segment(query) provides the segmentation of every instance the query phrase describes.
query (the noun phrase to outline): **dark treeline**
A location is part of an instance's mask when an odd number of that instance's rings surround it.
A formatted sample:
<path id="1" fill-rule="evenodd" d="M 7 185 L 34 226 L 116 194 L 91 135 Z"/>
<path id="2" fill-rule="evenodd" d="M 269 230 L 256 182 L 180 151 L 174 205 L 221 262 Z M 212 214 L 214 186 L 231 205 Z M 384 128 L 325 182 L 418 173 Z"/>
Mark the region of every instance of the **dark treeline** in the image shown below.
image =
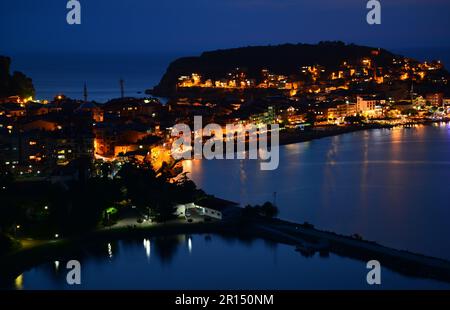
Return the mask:
<path id="1" fill-rule="evenodd" d="M 12 96 L 19 96 L 23 98 L 27 98 L 35 95 L 35 90 L 31 79 L 21 72 L 15 71 L 11 74 L 10 71 L 11 61 L 10 57 L 0 56 L 0 98 Z"/>
<path id="2" fill-rule="evenodd" d="M 14 182 L 9 173 L 2 173 L 0 178 L 0 232 L 3 236 L 45 238 L 64 237 L 84 233 L 105 225 L 110 225 L 114 223 L 109 214 L 109 210 L 115 210 L 115 214 L 131 209 L 135 214 L 149 217 L 158 222 L 163 222 L 174 218 L 175 204 L 193 202 L 205 196 L 204 192 L 197 189 L 195 184 L 183 174 L 174 182 L 173 173 L 168 172 L 172 168 L 167 166 L 161 170 L 156 172 L 149 166 L 140 166 L 130 163 L 124 165 L 114 178 L 105 177 L 109 174 L 108 167 L 103 168 L 104 176 L 85 178 L 65 184 L 53 184 L 47 181 L 37 182 Z"/>

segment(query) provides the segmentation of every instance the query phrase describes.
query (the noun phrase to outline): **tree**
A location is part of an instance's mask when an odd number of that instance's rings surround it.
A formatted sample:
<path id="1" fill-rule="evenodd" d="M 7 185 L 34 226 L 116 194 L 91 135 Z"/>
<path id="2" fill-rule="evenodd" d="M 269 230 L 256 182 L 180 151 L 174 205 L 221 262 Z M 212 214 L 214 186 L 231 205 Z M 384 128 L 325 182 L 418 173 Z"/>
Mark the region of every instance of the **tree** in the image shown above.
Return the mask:
<path id="1" fill-rule="evenodd" d="M 273 204 L 270 202 L 265 202 L 261 208 L 262 213 L 267 217 L 273 218 L 277 216 L 279 212 L 277 207 Z"/>
<path id="2" fill-rule="evenodd" d="M 54 231 L 66 234 L 74 234 L 95 229 L 104 217 L 105 210 L 113 206 L 122 199 L 119 181 L 101 178 L 92 178 L 84 182 L 75 182 L 70 185 L 68 190 L 55 190 L 51 195 L 52 198 L 50 210 L 50 222 L 49 224 Z"/>
<path id="3" fill-rule="evenodd" d="M 154 208 L 155 220 L 158 222 L 166 222 L 168 221 L 176 218 L 175 214 L 176 210 L 174 202 L 172 201 L 169 192 L 170 191 L 166 188 L 165 187 L 158 197 L 157 202 Z"/>
<path id="4" fill-rule="evenodd" d="M 262 205 L 262 206 L 258 205 L 254 206 L 248 205 L 244 208 L 244 215 L 252 217 L 257 215 L 266 217 L 271 218 L 273 218 L 277 216 L 279 212 L 277 207 L 272 203 L 271 202 L 267 202 Z"/>
<path id="5" fill-rule="evenodd" d="M 415 109 L 409 109 L 402 111 L 402 115 L 412 116 L 416 116 L 418 115 L 418 111 Z"/>
<path id="6" fill-rule="evenodd" d="M 0 232 L 0 255 L 2 255 L 2 254 L 12 250 L 12 249 L 17 248 L 21 245 L 20 244 L 9 236 Z"/>
<path id="7" fill-rule="evenodd" d="M 112 164 L 108 162 L 104 162 L 100 164 L 100 171 L 99 171 L 102 178 L 109 178 L 107 177 L 111 175 L 112 168 Z"/>
<path id="8" fill-rule="evenodd" d="M 206 195 L 204 191 L 198 189 L 195 183 L 187 177 L 187 173 L 183 173 L 179 180 L 174 184 L 177 185 L 173 188 L 174 196 L 173 196 L 175 201 L 182 204 L 189 203 L 197 200 Z"/>
<path id="9" fill-rule="evenodd" d="M 3 160 L 1 164 L 0 162 L 0 192 L 7 190 L 9 187 L 13 182 L 14 178 L 12 174 L 4 163 L 4 161 Z"/>
<path id="10" fill-rule="evenodd" d="M 306 122 L 312 125 L 313 127 L 316 121 L 317 117 L 315 113 L 311 111 L 309 111 L 306 115 L 305 120 L 306 118 Z"/>
<path id="11" fill-rule="evenodd" d="M 0 233 L 5 233 L 11 230 L 14 224 L 15 226 L 20 215 L 20 211 L 9 197 L 5 197 L 4 195 L 0 195 L 2 203 L 2 205 L 0 208 Z"/>
<path id="12" fill-rule="evenodd" d="M 15 71 L 11 77 L 10 86 L 10 90 L 11 94 L 16 95 L 17 95 L 24 98 L 33 97 L 35 96 L 35 90 L 33 85 L 32 80 L 22 73 Z"/>
<path id="13" fill-rule="evenodd" d="M 0 97 L 4 97 L 13 96 L 17 95 L 22 97 L 27 98 L 35 95 L 35 90 L 31 79 L 24 74 L 20 72 L 15 72 L 10 76 L 10 71 L 11 59 L 8 57 L 0 56 Z"/>
<path id="14" fill-rule="evenodd" d="M 353 124 L 351 125 L 358 124 L 362 124 L 365 119 L 363 116 L 359 115 L 355 116 L 349 116 L 345 117 L 344 121 L 349 124 Z"/>
<path id="15" fill-rule="evenodd" d="M 125 164 L 122 168 L 119 174 L 121 184 L 127 189 L 127 195 L 133 204 L 144 213 L 148 213 L 149 208 L 157 221 L 166 221 L 175 217 L 175 204 L 177 196 L 177 185 L 168 182 L 166 174 L 161 174 L 158 178 L 151 166 L 141 166 L 138 168 L 132 164 Z"/>
<path id="16" fill-rule="evenodd" d="M 149 167 L 140 167 L 138 168 L 132 164 L 125 164 L 119 172 L 118 174 L 122 186 L 126 189 L 127 195 L 133 205 L 137 207 L 142 211 L 145 211 L 146 209 L 155 205 L 158 192 L 161 187 L 157 179 L 154 171 Z"/>

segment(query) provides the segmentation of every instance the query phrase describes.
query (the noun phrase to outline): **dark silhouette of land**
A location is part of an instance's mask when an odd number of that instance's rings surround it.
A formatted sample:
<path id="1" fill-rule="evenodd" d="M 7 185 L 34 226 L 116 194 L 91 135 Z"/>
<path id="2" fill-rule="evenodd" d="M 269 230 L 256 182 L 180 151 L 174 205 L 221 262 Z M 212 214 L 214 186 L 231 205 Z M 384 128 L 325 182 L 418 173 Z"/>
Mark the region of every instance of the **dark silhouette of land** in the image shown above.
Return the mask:
<path id="1" fill-rule="evenodd" d="M 35 95 L 35 90 L 31 79 L 21 72 L 16 71 L 11 74 L 10 71 L 11 61 L 10 57 L 0 56 L 0 98 L 12 96 L 19 96 L 25 98 L 31 97 Z"/>
<path id="2" fill-rule="evenodd" d="M 346 44 L 340 41 L 327 42 L 316 44 L 288 44 L 272 46 L 260 46 L 246 47 L 205 52 L 197 57 L 188 57 L 180 58 L 172 62 L 158 85 L 147 92 L 160 96 L 168 96 L 178 94 L 177 84 L 179 77 L 197 73 L 206 79 L 219 80 L 237 68 L 245 72 L 248 78 L 255 79 L 257 83 L 261 81 L 261 70 L 265 69 L 273 73 L 293 77 L 298 75 L 301 67 L 319 64 L 329 71 L 337 70 L 343 62 L 356 63 L 366 57 L 373 59 L 378 67 L 383 67 L 385 72 L 390 70 L 394 58 L 401 60 L 406 58 L 383 49 L 352 44 Z M 203 95 L 209 94 L 207 89 L 197 89 Z M 425 90 L 431 85 L 421 85 Z M 412 63 L 418 62 L 411 58 Z M 445 75 L 450 75 L 445 71 Z M 186 94 L 186 89 L 182 94 Z M 264 90 L 269 92 L 274 90 Z M 220 92 L 216 89 L 215 93 Z"/>

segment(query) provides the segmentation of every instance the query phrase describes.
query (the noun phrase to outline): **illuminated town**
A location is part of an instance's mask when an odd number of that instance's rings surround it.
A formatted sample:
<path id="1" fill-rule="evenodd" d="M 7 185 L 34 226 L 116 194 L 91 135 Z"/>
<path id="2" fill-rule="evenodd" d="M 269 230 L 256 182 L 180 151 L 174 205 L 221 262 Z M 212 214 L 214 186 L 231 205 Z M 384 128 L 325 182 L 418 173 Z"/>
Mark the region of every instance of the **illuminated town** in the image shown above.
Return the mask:
<path id="1" fill-rule="evenodd" d="M 33 307 L 54 308 L 119 305 L 190 306 L 207 309 L 225 305 L 305 305 L 335 307 L 337 303 L 385 306 L 392 301 L 429 306 L 450 296 L 450 183 L 450 0 L 383 1 L 379 0 L 215 0 L 134 1 L 112 0 L 0 0 L 0 304 L 4 310 L 29 301 Z"/>
<path id="2" fill-rule="evenodd" d="M 331 71 L 322 65 L 314 65 L 298 68 L 298 76 L 277 75 L 264 68 L 257 79 L 248 78 L 245 70 L 238 68 L 220 80 L 212 80 L 195 73 L 180 77 L 177 87 L 181 93 L 187 89 L 208 88 L 216 91 L 261 89 L 282 91 L 278 96 L 262 96 L 250 99 L 238 93 L 225 103 L 201 96 L 177 97 L 164 104 L 155 98 L 118 98 L 105 103 L 88 102 L 88 89 L 84 90 L 85 100 L 74 100 L 60 94 L 51 100 L 37 101 L 32 96 L 24 97 L 15 94 L 1 99 L 0 109 L 1 151 L 2 166 L 18 178 L 49 178 L 53 180 L 73 176 L 73 164 L 80 158 L 90 158 L 99 164 L 105 162 L 121 165 L 126 162 L 150 163 L 156 170 L 172 160 L 170 154 L 171 143 L 170 130 L 175 123 L 191 123 L 194 115 L 200 115 L 225 125 L 230 123 L 247 124 L 280 124 L 282 133 L 301 136 L 305 131 L 328 132 L 341 128 L 353 128 L 362 124 L 383 125 L 397 125 L 444 120 L 450 116 L 450 99 L 441 92 L 415 92 L 415 86 L 425 82 L 442 86 L 448 83 L 443 64 L 438 61 L 421 63 L 407 58 L 392 59 L 392 64 L 387 68 L 377 66 L 373 58 L 365 57 L 355 63 L 343 62 L 338 71 Z M 409 86 L 408 91 L 398 94 L 388 88 L 398 83 Z M 373 93 L 354 90 L 374 83 L 379 91 Z M 378 52 L 374 50 L 372 55 L 376 56 Z"/>
<path id="3" fill-rule="evenodd" d="M 21 73 L 10 73 L 11 58 L 1 57 L 4 89 L 0 95 L 0 190 L 7 207 L 1 209 L 0 240 L 7 251 L 39 249 L 41 243 L 64 241 L 86 233 L 95 235 L 126 231 L 133 233 L 143 230 L 164 230 L 167 222 L 179 229 L 223 233 L 231 231 L 297 244 L 296 251 L 306 258 L 318 253 L 328 256 L 331 241 L 339 244 L 356 243 L 344 252 L 350 256 L 360 250 L 367 259 L 372 253 L 368 242 L 358 234 L 346 237 L 318 231 L 308 222 L 299 225 L 273 219 L 278 213 L 275 191 L 273 202 L 243 207 L 236 203 L 209 195 L 190 180 L 186 169 L 199 163 L 174 159 L 180 150 L 171 149 L 176 137 L 172 136 L 172 130 L 177 123 L 191 126 L 196 116 L 202 116 L 204 124 L 215 123 L 222 127 L 226 142 L 230 142 L 227 131 L 228 124 L 241 128 L 236 134 L 245 136 L 244 125 L 255 125 L 256 129 L 278 124 L 279 142 L 284 146 L 358 131 L 383 130 L 394 133 L 396 128 L 412 128 L 430 125 L 446 124 L 450 118 L 449 74 L 440 61 L 420 62 L 400 56 L 386 60 L 387 52 L 371 49 L 370 54 L 342 61 L 337 68 L 314 64 L 287 69 L 283 72 L 273 72 L 263 66 L 250 70 L 230 64 L 235 69 L 217 79 L 219 70 L 208 73 L 193 73 L 175 77 L 175 83 L 170 82 L 173 75 L 169 69 L 159 85 L 139 97 L 125 97 L 125 80 L 119 80 L 116 87 L 120 97 L 103 102 L 90 101 L 88 84 L 81 85 L 82 100 L 70 98 L 65 93 L 58 93 L 52 98 L 37 100 L 31 79 Z M 376 246 L 375 253 L 383 256 L 387 250 L 394 259 L 387 261 L 400 270 L 402 262 L 421 264 L 424 269 L 408 270 L 408 274 L 419 276 L 432 274 L 434 278 L 446 281 L 449 277 L 433 259 L 423 264 L 420 256 L 408 256 L 399 251 Z M 333 42 L 320 44 L 314 48 L 325 50 L 342 47 L 352 49 L 360 48 Z M 6 268 L 4 272 L 13 274 L 18 288 L 23 281 L 18 270 Z M 157 97 L 165 80 L 170 91 L 165 98 Z M 223 137 L 205 137 L 196 129 L 190 133 L 192 137 L 219 139 Z M 150 239 L 144 239 L 144 246 L 148 259 L 150 255 Z M 108 242 L 108 258 L 114 257 L 114 247 Z M 192 252 L 192 237 L 180 238 L 187 241 Z M 304 243 L 304 237 L 314 239 L 315 243 Z M 13 258 L 7 266 L 16 265 Z M 384 58 L 384 65 L 376 63 Z M 286 233 L 295 236 L 286 238 Z"/>

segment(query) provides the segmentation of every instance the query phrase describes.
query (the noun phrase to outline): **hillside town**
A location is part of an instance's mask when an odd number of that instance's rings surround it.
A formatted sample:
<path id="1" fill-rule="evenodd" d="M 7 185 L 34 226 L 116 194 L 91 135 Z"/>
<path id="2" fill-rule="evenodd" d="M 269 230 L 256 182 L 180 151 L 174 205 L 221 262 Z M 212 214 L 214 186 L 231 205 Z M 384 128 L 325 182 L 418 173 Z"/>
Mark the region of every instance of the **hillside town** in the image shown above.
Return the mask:
<path id="1" fill-rule="evenodd" d="M 88 101 L 88 88 L 84 86 L 84 100 L 74 100 L 60 93 L 50 100 L 34 100 L 33 95 L 10 94 L 0 99 L 0 154 L 2 173 L 10 173 L 18 180 L 42 179 L 62 182 L 76 178 L 104 173 L 100 168 L 104 162 L 111 164 L 107 174 L 112 177 L 125 162 L 149 163 L 157 170 L 174 163 L 170 153 L 173 140 L 171 129 L 177 123 L 191 124 L 195 115 L 202 115 L 205 121 L 223 125 L 230 124 L 280 124 L 282 141 L 284 135 L 298 137 L 300 142 L 303 136 L 316 132 L 340 133 L 345 128 L 357 128 L 362 125 L 374 125 L 389 126 L 445 120 L 450 116 L 450 95 L 437 89 L 446 89 L 448 73 L 439 61 L 421 63 L 407 58 L 392 59 L 392 63 L 386 67 L 378 66 L 375 61 L 378 52 L 373 50 L 373 58 L 365 57 L 353 62 L 343 62 L 337 72 L 319 64 L 298 68 L 298 74 L 289 76 L 276 74 L 264 69 L 258 79 L 248 78 L 245 69 L 239 68 L 218 80 L 212 80 L 195 73 L 180 77 L 177 86 L 180 92 L 179 96 L 173 96 L 164 103 L 155 97 L 133 98 L 122 96 L 104 103 Z M 86 161 L 95 163 L 94 167 L 80 173 L 80 163 Z M 204 95 L 203 89 L 213 90 L 213 94 Z M 194 91 L 185 96 L 185 91 L 190 89 Z M 252 90 L 264 90 L 254 94 Z"/>

